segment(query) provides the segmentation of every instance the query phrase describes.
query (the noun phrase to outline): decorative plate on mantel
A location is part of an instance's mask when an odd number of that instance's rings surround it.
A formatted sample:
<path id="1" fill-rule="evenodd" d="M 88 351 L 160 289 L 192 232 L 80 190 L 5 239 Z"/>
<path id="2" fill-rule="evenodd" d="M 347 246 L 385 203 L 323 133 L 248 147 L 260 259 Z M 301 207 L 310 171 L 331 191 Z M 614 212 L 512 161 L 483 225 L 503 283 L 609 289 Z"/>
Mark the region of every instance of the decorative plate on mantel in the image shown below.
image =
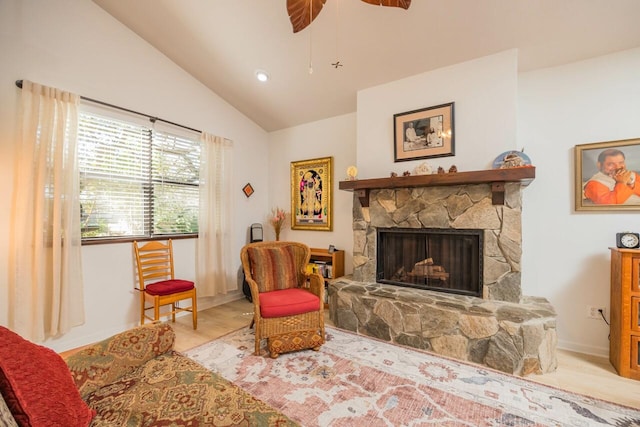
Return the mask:
<path id="1" fill-rule="evenodd" d="M 493 163 L 493 169 L 504 169 L 518 167 L 524 167 L 531 166 L 531 161 L 529 157 L 523 151 L 511 150 L 502 153 L 496 157 Z"/>

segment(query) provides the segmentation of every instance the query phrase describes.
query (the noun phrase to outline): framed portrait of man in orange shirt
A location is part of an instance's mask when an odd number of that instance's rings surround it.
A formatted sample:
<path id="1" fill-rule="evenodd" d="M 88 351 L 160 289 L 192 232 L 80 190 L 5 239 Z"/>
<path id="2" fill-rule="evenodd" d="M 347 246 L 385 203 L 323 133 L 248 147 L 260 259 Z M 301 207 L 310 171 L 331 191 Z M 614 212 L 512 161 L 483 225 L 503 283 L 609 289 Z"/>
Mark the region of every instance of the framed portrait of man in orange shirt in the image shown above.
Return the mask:
<path id="1" fill-rule="evenodd" d="M 575 163 L 576 167 L 575 186 L 575 207 L 577 211 L 582 210 L 640 210 L 640 139 L 625 140 L 575 145 Z"/>

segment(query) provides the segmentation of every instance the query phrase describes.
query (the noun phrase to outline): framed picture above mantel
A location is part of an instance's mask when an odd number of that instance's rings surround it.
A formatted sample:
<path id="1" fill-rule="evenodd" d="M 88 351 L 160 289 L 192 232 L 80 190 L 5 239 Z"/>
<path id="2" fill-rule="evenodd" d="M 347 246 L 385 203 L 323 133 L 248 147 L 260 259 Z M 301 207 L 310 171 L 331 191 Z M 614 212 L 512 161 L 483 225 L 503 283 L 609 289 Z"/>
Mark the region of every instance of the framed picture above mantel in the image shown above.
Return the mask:
<path id="1" fill-rule="evenodd" d="M 454 106 L 453 102 L 445 104 L 394 114 L 394 162 L 451 156 L 455 155 Z"/>

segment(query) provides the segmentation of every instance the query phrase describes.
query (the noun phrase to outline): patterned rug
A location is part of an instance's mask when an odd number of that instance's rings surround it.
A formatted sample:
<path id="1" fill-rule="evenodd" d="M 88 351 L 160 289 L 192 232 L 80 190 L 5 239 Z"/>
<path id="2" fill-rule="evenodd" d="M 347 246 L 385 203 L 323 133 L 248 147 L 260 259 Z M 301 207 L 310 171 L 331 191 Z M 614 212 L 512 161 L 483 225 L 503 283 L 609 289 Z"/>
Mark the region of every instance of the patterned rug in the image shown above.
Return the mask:
<path id="1" fill-rule="evenodd" d="M 549 387 L 479 366 L 440 357 L 429 353 L 390 344 L 333 328 L 327 328 L 327 341 L 318 353 L 311 350 L 281 355 L 275 360 L 265 356 L 253 356 L 254 331 L 244 328 L 183 353 L 188 357 L 221 375 L 260 399 L 265 401 L 305 427 L 320 426 L 535 426 L 640 426 L 640 411 L 630 408 Z"/>

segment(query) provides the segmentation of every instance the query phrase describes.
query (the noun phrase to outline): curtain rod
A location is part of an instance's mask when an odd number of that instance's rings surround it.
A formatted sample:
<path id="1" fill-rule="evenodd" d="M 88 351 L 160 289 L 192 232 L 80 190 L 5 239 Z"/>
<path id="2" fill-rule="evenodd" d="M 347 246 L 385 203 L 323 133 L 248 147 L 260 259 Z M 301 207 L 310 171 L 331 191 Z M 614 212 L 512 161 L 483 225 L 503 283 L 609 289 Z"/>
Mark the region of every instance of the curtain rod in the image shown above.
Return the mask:
<path id="1" fill-rule="evenodd" d="M 80 96 L 82 100 L 113 108 L 146 117 L 153 123 L 156 121 L 159 121 L 188 130 L 198 133 L 202 133 L 202 131 L 173 122 L 153 116 L 133 110 L 121 107 L 101 101 L 86 97 Z M 15 84 L 18 88 L 22 89 L 23 84 L 23 80 L 16 80 Z"/>

